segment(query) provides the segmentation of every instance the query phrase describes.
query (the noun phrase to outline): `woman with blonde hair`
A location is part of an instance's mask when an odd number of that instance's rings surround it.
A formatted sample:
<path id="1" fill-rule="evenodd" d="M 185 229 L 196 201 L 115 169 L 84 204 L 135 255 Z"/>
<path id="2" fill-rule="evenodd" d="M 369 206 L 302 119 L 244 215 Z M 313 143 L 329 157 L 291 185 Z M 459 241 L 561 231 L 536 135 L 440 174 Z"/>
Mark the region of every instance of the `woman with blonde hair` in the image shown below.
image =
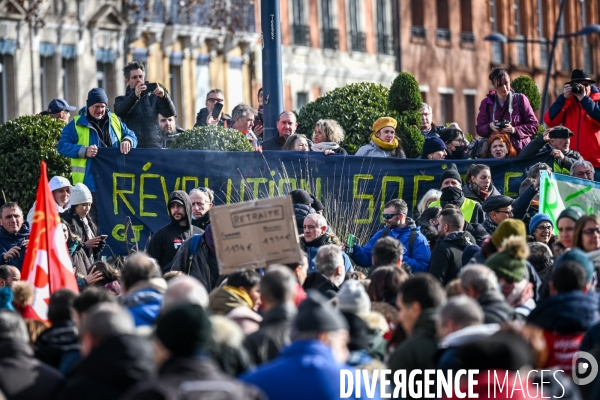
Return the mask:
<path id="1" fill-rule="evenodd" d="M 428 208 L 431 203 L 435 201 L 440 200 L 441 193 L 442 192 L 436 189 L 430 189 L 430 190 L 426 192 L 426 193 L 418 204 L 417 207 L 418 213 L 421 214 Z"/>
<path id="2" fill-rule="evenodd" d="M 323 152 L 327 155 L 332 154 L 341 154 L 346 155 L 347 153 L 344 148 L 340 147 L 340 143 L 343 141 L 345 136 L 344 131 L 340 124 L 336 121 L 331 119 L 321 119 L 316 123 L 313 135 L 313 144 L 311 147 L 311 151 Z"/>
<path id="3" fill-rule="evenodd" d="M 357 151 L 356 156 L 375 157 L 385 157 L 406 158 L 405 154 L 402 148 L 400 140 L 395 134 L 395 130 L 397 126 L 397 121 L 390 117 L 381 117 L 373 125 L 373 131 L 370 137 L 370 143 L 362 147 Z"/>

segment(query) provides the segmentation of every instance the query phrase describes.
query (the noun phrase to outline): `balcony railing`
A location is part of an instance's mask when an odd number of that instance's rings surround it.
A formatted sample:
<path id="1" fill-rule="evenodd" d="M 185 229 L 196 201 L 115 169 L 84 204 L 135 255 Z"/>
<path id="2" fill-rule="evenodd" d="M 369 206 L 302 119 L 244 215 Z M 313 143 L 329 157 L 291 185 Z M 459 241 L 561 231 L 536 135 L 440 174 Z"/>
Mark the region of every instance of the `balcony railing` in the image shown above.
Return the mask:
<path id="1" fill-rule="evenodd" d="M 425 39 L 427 35 L 427 31 L 425 27 L 421 26 L 411 26 L 411 37 L 416 38 Z"/>
<path id="2" fill-rule="evenodd" d="M 338 50 L 339 46 L 339 34 L 337 29 L 324 29 L 322 30 L 323 42 L 323 48 L 326 49 Z"/>
<path id="3" fill-rule="evenodd" d="M 476 41 L 476 37 L 474 33 L 472 32 L 461 32 L 460 37 L 460 39 L 461 43 L 466 44 L 470 44 L 474 45 Z"/>
<path id="4" fill-rule="evenodd" d="M 378 34 L 377 37 L 377 53 L 379 54 L 390 55 L 394 53 L 393 42 L 393 38 L 391 35 L 383 34 Z"/>
<path id="5" fill-rule="evenodd" d="M 303 46 L 310 47 L 310 27 L 306 25 L 292 25 L 293 33 L 293 44 L 297 46 Z"/>
<path id="6" fill-rule="evenodd" d="M 442 42 L 450 42 L 451 40 L 451 32 L 449 29 L 441 28 L 437 28 L 436 31 L 436 40 Z"/>
<path id="7" fill-rule="evenodd" d="M 362 32 L 351 32 L 350 35 L 350 45 L 351 51 L 358 52 L 366 52 L 366 34 Z"/>

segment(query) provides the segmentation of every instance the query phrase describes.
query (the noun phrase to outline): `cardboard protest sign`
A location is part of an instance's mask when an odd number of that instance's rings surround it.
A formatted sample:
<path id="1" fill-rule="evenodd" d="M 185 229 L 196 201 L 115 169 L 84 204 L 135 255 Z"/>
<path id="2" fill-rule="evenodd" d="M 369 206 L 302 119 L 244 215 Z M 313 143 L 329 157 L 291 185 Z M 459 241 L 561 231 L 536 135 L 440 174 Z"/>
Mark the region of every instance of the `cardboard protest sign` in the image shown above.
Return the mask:
<path id="1" fill-rule="evenodd" d="M 240 268 L 262 268 L 275 263 L 289 263 L 301 260 L 301 256 L 295 218 L 290 196 L 266 199 L 213 207 L 210 212 L 216 253 L 221 274 L 228 274 Z"/>

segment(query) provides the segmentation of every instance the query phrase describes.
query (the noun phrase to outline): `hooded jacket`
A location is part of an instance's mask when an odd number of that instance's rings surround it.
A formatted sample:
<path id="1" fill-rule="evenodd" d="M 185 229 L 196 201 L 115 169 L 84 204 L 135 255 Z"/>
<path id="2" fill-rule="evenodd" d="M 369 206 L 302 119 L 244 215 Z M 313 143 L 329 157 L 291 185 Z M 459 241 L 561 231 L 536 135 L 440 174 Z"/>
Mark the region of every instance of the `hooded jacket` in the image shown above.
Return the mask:
<path id="1" fill-rule="evenodd" d="M 168 93 L 165 92 L 163 99 L 152 93 L 144 94 L 138 98 L 135 93 L 135 89 L 132 89 L 128 84 L 125 96 L 118 96 L 115 100 L 114 111 L 130 129 L 134 131 L 138 140 L 138 148 L 162 148 L 162 138 L 159 131 L 158 113 L 167 119 L 176 114 L 175 107 Z"/>
<path id="2" fill-rule="evenodd" d="M 195 278 L 204 285 L 208 294 L 217 286 L 217 282 L 220 276 L 218 262 L 215 254 L 212 253 L 205 239 L 206 233 L 203 234 L 198 243 L 198 247 L 192 258 L 191 263 L 189 259 L 190 251 L 190 247 L 192 243 L 192 238 L 186 240 L 176 254 L 171 265 L 171 271 L 180 271 Z"/>
<path id="3" fill-rule="evenodd" d="M 466 232 L 453 232 L 437 243 L 431 255 L 430 263 L 428 272 L 440 280 L 444 286 L 449 282 L 457 277 L 459 272 L 462 267 L 462 255 L 464 250 L 467 246 L 475 244 L 470 237 L 471 235 Z"/>
<path id="4" fill-rule="evenodd" d="M 75 353 L 79 354 L 79 339 L 77 329 L 73 321 L 67 321 L 55 324 L 40 334 L 36 341 L 34 349 L 36 358 L 44 362 L 53 367 L 58 369 L 61 363 L 63 356 L 68 353 Z"/>
<path id="5" fill-rule="evenodd" d="M 290 343 L 291 328 L 293 320 L 296 315 L 296 308 L 291 304 L 279 304 L 265 313 L 262 321 L 259 330 L 246 337 L 244 344 L 249 354 L 255 365 L 263 364 L 276 358 L 286 345 Z"/>
<path id="6" fill-rule="evenodd" d="M 147 340 L 134 335 L 121 335 L 108 338 L 95 348 L 75 367 L 70 375 L 61 397 L 62 400 L 95 400 L 118 399 L 129 389 L 136 384 L 150 379 L 153 366 L 153 355 L 151 346 Z"/>
<path id="7" fill-rule="evenodd" d="M 392 237 L 400 241 L 404 247 L 403 262 L 408 263 L 413 273 L 424 272 L 428 270 L 431 255 L 428 242 L 425 236 L 420 232 L 420 228 L 417 227 L 413 219 L 407 217 L 405 225 L 388 231 L 388 236 Z M 362 247 L 356 244 L 351 255 L 352 260 L 358 265 L 364 268 L 370 268 L 372 265 L 372 248 L 377 241 L 382 235 L 385 229 L 381 229 L 371 238 L 366 246 Z M 418 233 L 411 250 L 409 244 L 411 232 L 416 230 Z"/>
<path id="8" fill-rule="evenodd" d="M 170 204 L 175 200 L 181 201 L 185 205 L 187 226 L 181 226 L 170 214 L 171 222 L 158 230 L 151 238 L 147 251 L 150 256 L 156 259 L 161 267 L 163 274 L 170 271 L 172 262 L 178 250 L 186 240 L 190 238 L 195 234 L 202 234 L 204 231 L 192 224 L 192 206 L 189 197 L 185 191 L 174 191 L 169 196 L 168 204 Z"/>
<path id="9" fill-rule="evenodd" d="M 222 373 L 216 364 L 207 357 L 174 357 L 167 360 L 159 369 L 158 378 L 150 382 L 145 382 L 136 386 L 124 396 L 122 400 L 177 400 L 191 398 L 206 398 L 226 400 L 256 400 L 266 398 L 257 388 L 239 382 Z"/>
<path id="10" fill-rule="evenodd" d="M 600 168 L 600 92 L 597 86 L 592 85 L 590 95 L 583 98 L 581 102 L 572 95 L 566 99 L 562 93 L 551 106 L 544 116 L 544 122 L 550 127 L 562 125 L 571 130 L 574 134 L 570 143 L 573 150 L 578 151 L 585 160 L 590 161 L 595 168 Z"/>
<path id="11" fill-rule="evenodd" d="M 309 205 L 302 204 L 298 203 L 294 203 L 293 206 L 298 232 L 299 234 L 303 234 L 303 222 L 307 215 L 316 213 L 316 211 Z"/>
<path id="12" fill-rule="evenodd" d="M 10 234 L 2 227 L 0 227 L 0 259 L 3 264 L 14 266 L 20 270 L 25 257 L 26 249 L 19 250 L 19 257 L 15 257 L 7 261 L 4 261 L 4 256 L 11 248 L 16 246 L 20 247 L 23 241 L 29 238 L 30 231 L 27 223 L 23 223 L 19 231 L 14 234 Z"/>
<path id="13" fill-rule="evenodd" d="M 14 400 L 52 400 L 56 399 L 64 383 L 63 377 L 57 370 L 38 360 L 33 355 L 33 351 L 28 344 L 10 340 L 2 340 L 0 343 L 0 391 L 7 399 Z"/>
<path id="14" fill-rule="evenodd" d="M 538 304 L 528 317 L 528 322 L 543 329 L 549 353 L 548 359 L 544 367 L 556 367 L 565 371 L 569 375 L 572 369 L 571 359 L 575 352 L 579 351 L 585 333 L 598 321 L 598 299 L 595 293 L 586 294 L 581 291 L 571 291 L 553 296 Z"/>
<path id="15" fill-rule="evenodd" d="M 555 159 L 551 154 L 554 149 L 549 142 L 544 141 L 544 135 L 539 135 L 524 148 L 517 158 L 524 159 L 532 158 L 543 154 L 547 157 L 540 161 L 545 163 L 553 168 L 554 172 L 568 174 L 570 175 L 570 169 L 575 162 L 583 159 L 580 153 L 570 148 L 568 152 L 564 154 L 564 159 L 562 160 Z"/>
<path id="16" fill-rule="evenodd" d="M 489 138 L 492 133 L 489 124 L 494 121 L 509 120 L 511 124 L 515 129 L 515 133 L 509 136 L 512 145 L 518 153 L 530 142 L 537 132 L 539 124 L 534 112 L 526 96 L 522 94 L 515 93 L 511 90 L 513 96 L 512 103 L 513 112 L 511 117 L 509 110 L 508 97 L 503 106 L 497 105 L 495 115 L 493 115 L 494 106 L 497 96 L 495 91 L 490 91 L 488 95 L 481 101 L 476 123 L 476 132 L 480 137 Z"/>
<path id="17" fill-rule="evenodd" d="M 517 318 L 516 314 L 513 308 L 508 304 L 503 296 L 499 291 L 498 291 L 481 294 L 477 299 L 478 303 L 482 307 L 484 314 L 484 321 L 486 324 L 495 323 L 500 324 L 513 321 Z"/>
<path id="18" fill-rule="evenodd" d="M 161 309 L 162 305 L 163 296 L 167 288 L 166 282 L 161 278 L 152 278 L 148 280 L 143 280 L 136 283 L 131 287 L 127 289 L 127 294 L 123 297 L 122 304 L 132 314 L 136 326 L 152 326 L 154 323 Z"/>

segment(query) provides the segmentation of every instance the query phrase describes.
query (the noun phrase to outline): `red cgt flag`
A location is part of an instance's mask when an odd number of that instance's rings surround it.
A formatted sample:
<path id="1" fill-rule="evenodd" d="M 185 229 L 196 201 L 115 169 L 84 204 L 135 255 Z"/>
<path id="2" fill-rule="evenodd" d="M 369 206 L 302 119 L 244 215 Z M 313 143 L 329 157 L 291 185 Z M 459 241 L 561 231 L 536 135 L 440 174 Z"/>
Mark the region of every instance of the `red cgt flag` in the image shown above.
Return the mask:
<path id="1" fill-rule="evenodd" d="M 22 279 L 32 284 L 34 288 L 34 301 L 32 307 L 39 320 L 47 320 L 48 305 L 51 294 L 64 288 L 79 292 L 74 274 L 71 260 L 60 224 L 60 220 L 53 195 L 49 187 L 46 168 L 46 163 L 42 161 L 40 167 L 41 171 L 36 198 L 35 212 L 29 238 L 29 242 L 22 268 Z"/>

